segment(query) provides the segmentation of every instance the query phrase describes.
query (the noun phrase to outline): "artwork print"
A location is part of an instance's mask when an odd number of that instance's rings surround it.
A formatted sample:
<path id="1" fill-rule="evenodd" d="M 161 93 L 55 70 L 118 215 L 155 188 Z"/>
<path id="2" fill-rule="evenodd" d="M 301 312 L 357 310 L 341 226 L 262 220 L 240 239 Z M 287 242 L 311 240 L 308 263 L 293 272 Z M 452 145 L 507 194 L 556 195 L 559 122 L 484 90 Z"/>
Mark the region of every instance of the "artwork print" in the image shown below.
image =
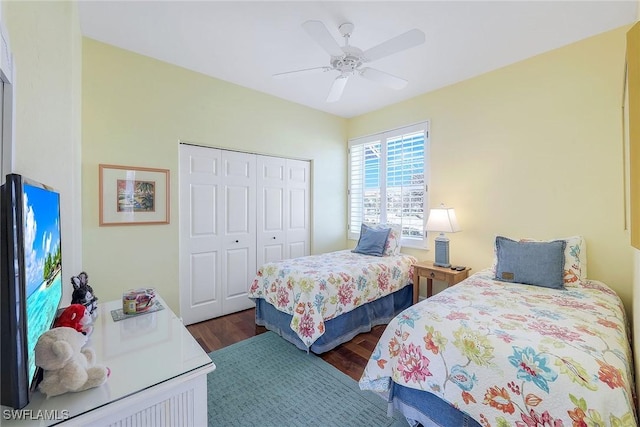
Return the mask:
<path id="1" fill-rule="evenodd" d="M 117 212 L 155 212 L 156 189 L 156 185 L 155 181 L 130 180 L 122 179 L 117 179 Z"/>
<path id="2" fill-rule="evenodd" d="M 138 225 L 169 224 L 170 200 L 170 173 L 168 169 L 151 168 L 147 167 L 99 164 L 99 226 Z"/>

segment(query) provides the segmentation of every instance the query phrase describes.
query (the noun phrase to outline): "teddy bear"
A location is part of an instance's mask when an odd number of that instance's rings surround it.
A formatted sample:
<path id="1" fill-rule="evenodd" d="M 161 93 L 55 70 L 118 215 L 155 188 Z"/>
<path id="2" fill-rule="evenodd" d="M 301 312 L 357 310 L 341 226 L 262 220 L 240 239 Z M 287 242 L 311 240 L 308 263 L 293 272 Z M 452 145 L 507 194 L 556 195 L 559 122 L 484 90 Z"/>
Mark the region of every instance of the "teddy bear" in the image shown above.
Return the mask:
<path id="1" fill-rule="evenodd" d="M 63 326 L 70 327 L 85 335 L 89 335 L 93 329 L 92 323 L 93 319 L 88 310 L 83 304 L 71 304 L 70 306 L 66 307 L 56 319 L 54 323 L 54 327 L 61 327 Z"/>
<path id="2" fill-rule="evenodd" d="M 83 271 L 77 276 L 71 277 L 71 282 L 74 289 L 72 293 L 72 297 L 71 304 L 81 304 L 87 307 L 93 319 L 97 318 L 97 304 L 98 298 L 96 297 L 92 288 L 88 283 L 88 274 Z"/>
<path id="3" fill-rule="evenodd" d="M 43 378 L 38 387 L 41 392 L 48 398 L 69 392 L 77 392 L 100 386 L 106 382 L 110 374 L 109 368 L 101 365 L 96 365 L 95 351 L 89 347 L 83 348 L 89 338 L 71 327 L 55 327 L 43 333 L 39 338 L 35 347 L 35 364 L 43 370 Z"/>

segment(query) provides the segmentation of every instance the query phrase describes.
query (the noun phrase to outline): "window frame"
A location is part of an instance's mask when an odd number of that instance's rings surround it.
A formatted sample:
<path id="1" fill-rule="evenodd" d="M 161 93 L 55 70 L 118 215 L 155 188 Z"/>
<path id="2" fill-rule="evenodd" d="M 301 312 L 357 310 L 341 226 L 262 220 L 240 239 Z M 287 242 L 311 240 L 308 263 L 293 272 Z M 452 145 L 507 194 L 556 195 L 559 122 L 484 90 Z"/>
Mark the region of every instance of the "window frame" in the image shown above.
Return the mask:
<path id="1" fill-rule="evenodd" d="M 387 190 L 387 159 L 388 153 L 387 146 L 389 141 L 401 136 L 422 131 L 424 135 L 424 156 L 423 160 L 424 182 L 425 190 L 423 200 L 422 238 L 402 236 L 401 246 L 422 249 L 427 248 L 427 243 L 426 223 L 429 205 L 430 163 L 430 125 L 429 120 L 361 137 L 353 138 L 348 140 L 348 159 L 347 218 L 347 229 L 348 239 L 358 240 L 361 228 L 357 226 L 357 230 L 352 227 L 353 204 L 352 195 L 359 192 L 353 191 L 353 172 L 352 147 L 364 144 L 379 142 L 381 154 L 379 169 L 381 178 L 379 185 L 381 195 L 385 195 L 380 202 L 381 207 L 380 218 L 381 223 L 386 222 L 386 216 L 387 202 L 386 198 Z M 361 203 L 362 212 L 360 222 L 364 222 L 364 214 L 363 203 Z M 364 183 L 361 190 L 364 195 Z"/>

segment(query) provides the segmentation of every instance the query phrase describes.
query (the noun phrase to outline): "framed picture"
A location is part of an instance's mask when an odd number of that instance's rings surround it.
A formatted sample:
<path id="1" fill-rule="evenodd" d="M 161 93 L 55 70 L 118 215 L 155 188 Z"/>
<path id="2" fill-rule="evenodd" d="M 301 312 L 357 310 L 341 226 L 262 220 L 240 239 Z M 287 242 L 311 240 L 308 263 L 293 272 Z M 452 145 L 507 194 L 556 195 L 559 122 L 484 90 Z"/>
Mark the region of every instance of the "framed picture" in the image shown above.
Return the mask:
<path id="1" fill-rule="evenodd" d="M 139 167 L 99 164 L 99 226 L 124 225 L 169 224 L 170 190 L 169 170 Z"/>

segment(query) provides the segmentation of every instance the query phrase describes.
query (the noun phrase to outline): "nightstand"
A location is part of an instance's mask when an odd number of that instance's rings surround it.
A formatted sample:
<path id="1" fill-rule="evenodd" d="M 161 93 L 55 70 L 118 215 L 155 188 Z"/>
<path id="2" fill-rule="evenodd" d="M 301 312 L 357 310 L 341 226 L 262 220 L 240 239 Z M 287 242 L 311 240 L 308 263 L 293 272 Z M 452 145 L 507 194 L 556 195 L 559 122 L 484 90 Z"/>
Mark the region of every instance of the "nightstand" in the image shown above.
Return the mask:
<path id="1" fill-rule="evenodd" d="M 424 277 L 427 278 L 427 298 L 433 295 L 432 294 L 433 280 L 444 281 L 447 285 L 447 287 L 452 286 L 467 278 L 471 269 L 468 267 L 461 271 L 453 270 L 449 268 L 434 266 L 432 261 L 421 261 L 413 265 L 413 281 L 414 285 L 413 292 L 413 304 L 417 303 L 419 297 L 420 277 Z"/>

